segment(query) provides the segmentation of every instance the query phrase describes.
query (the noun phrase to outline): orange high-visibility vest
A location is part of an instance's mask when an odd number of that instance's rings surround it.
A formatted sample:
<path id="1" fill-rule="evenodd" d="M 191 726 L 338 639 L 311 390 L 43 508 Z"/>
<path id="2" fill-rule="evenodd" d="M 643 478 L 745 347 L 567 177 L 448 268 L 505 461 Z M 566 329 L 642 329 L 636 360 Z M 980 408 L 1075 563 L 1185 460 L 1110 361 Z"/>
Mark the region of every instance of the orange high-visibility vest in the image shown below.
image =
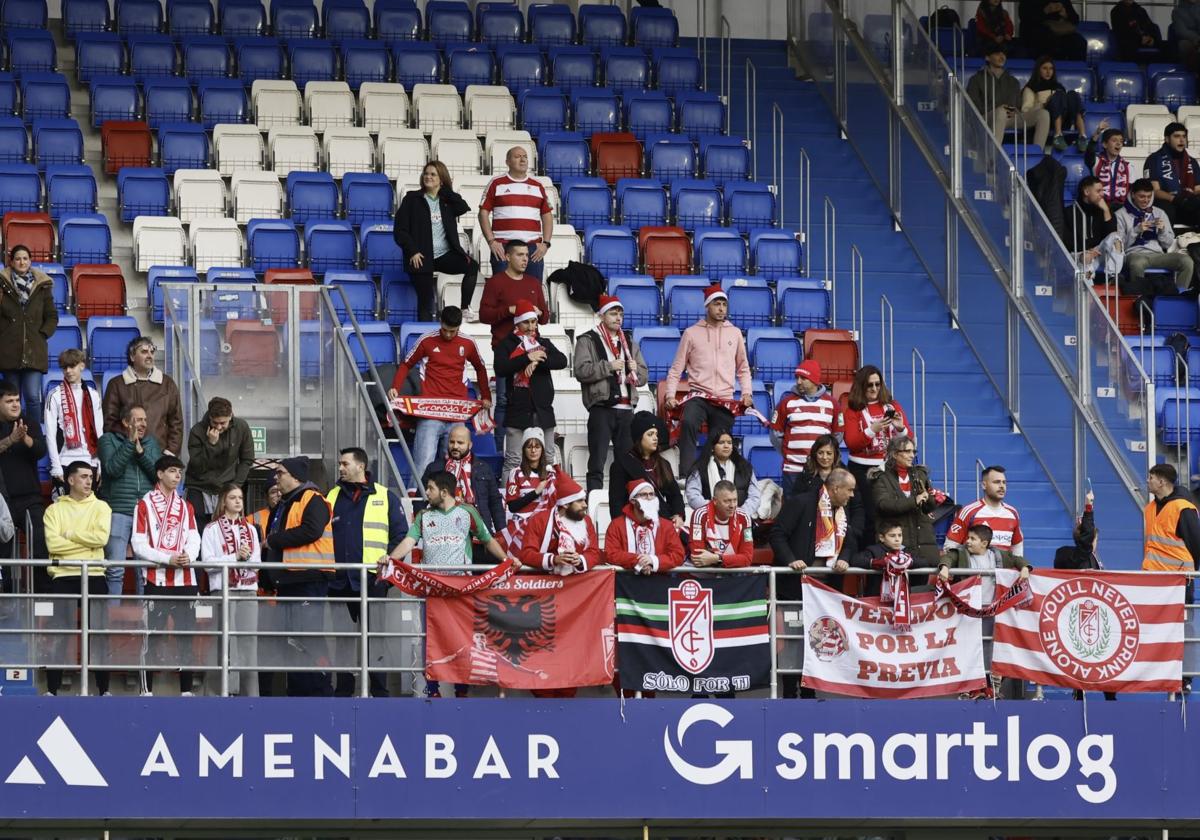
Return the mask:
<path id="1" fill-rule="evenodd" d="M 1196 505 L 1181 498 L 1172 500 L 1159 510 L 1156 500 L 1152 500 L 1145 506 L 1145 543 L 1142 570 L 1177 572 L 1194 569 L 1194 561 L 1184 541 L 1177 537 L 1177 527 L 1181 513 L 1185 510 L 1197 511 Z"/>
<path id="2" fill-rule="evenodd" d="M 299 500 L 291 505 L 283 529 L 298 528 L 302 522 L 304 509 L 315 498 L 329 510 L 330 517 L 321 536 L 315 542 L 292 548 L 284 548 L 282 562 L 303 567 L 322 566 L 319 571 L 334 573 L 334 551 L 332 529 L 332 510 L 327 500 L 317 491 L 310 489 L 304 492 Z"/>

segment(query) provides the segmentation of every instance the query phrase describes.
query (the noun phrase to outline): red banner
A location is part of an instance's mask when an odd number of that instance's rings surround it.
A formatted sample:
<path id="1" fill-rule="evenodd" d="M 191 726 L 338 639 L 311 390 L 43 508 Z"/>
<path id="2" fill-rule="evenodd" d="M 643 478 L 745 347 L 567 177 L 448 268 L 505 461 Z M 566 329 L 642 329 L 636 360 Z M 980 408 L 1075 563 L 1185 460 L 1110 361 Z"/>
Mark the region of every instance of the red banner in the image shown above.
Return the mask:
<path id="1" fill-rule="evenodd" d="M 512 576 L 487 589 L 461 596 L 427 600 L 426 677 L 433 680 L 521 689 L 548 689 L 611 684 L 615 669 L 614 580 L 612 571 L 599 571 L 568 577 L 533 575 Z"/>
<path id="2" fill-rule="evenodd" d="M 475 433 L 485 433 L 495 428 L 489 412 L 484 410 L 480 400 L 424 397 L 407 397 L 403 396 L 392 399 L 391 406 L 396 413 L 413 418 L 435 419 L 447 422 L 465 422 L 471 419 Z"/>
<path id="3" fill-rule="evenodd" d="M 390 583 L 407 594 L 419 597 L 438 598 L 461 596 L 489 587 L 513 574 L 518 562 L 512 558 L 507 558 L 503 562 L 479 575 L 453 575 L 432 573 L 415 565 L 393 560 L 383 570 L 380 579 Z"/>

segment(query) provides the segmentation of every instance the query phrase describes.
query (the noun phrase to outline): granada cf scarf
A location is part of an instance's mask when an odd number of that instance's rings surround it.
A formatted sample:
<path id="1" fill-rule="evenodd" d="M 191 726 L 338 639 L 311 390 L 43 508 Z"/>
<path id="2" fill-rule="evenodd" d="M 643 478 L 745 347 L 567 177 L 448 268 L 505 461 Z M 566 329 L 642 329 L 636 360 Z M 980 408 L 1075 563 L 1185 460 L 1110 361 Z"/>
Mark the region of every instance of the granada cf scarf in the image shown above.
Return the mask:
<path id="1" fill-rule="evenodd" d="M 935 594 L 937 598 L 946 597 L 951 601 L 959 612 L 972 617 L 980 618 L 993 617 L 1011 608 L 1027 607 L 1033 603 L 1033 596 L 1028 580 L 1018 580 L 1006 591 L 1000 595 L 990 604 L 978 609 L 973 607 L 951 588 L 950 584 L 938 577 L 935 584 Z"/>
<path id="2" fill-rule="evenodd" d="M 400 396 L 391 401 L 391 408 L 399 414 L 414 418 L 439 420 L 447 422 L 466 422 L 470 420 L 476 433 L 487 433 L 495 428 L 489 412 L 484 410 L 482 402 L 478 400 L 445 398 Z"/>
<path id="3" fill-rule="evenodd" d="M 63 430 L 65 448 L 78 449 L 85 443 L 89 452 L 94 455 L 97 449 L 98 440 L 95 427 L 94 413 L 90 391 L 86 383 L 80 382 L 83 407 L 76 402 L 72 387 L 65 382 L 61 386 L 62 394 Z"/>
<path id="4" fill-rule="evenodd" d="M 176 493 L 165 494 L 156 487 L 146 495 L 156 522 L 155 533 L 156 537 L 155 548 L 165 552 L 176 553 L 183 551 L 186 514 L 185 501 Z"/>
<path id="5" fill-rule="evenodd" d="M 616 337 L 612 336 L 606 328 L 601 325 L 596 325 L 595 330 L 599 335 L 607 360 L 611 363 L 617 360 L 634 360 L 624 330 L 618 330 Z M 636 396 L 638 381 L 636 366 L 631 365 L 623 377 L 618 377 L 619 384 L 623 386 L 620 402 L 624 404 L 631 404 Z"/>
<path id="6" fill-rule="evenodd" d="M 540 497 L 535 507 L 526 514 L 510 517 L 506 527 L 496 534 L 496 538 L 505 549 L 508 557 L 515 562 L 517 560 L 516 553 L 523 545 L 524 536 L 528 522 L 535 514 L 539 513 L 555 503 L 556 497 L 556 490 L 553 482 Z M 546 529 L 548 534 L 554 529 Z"/>
<path id="7" fill-rule="evenodd" d="M 538 333 L 529 334 L 521 334 L 518 346 L 510 353 L 510 358 L 516 358 L 523 355 L 527 355 L 543 348 L 538 339 Z M 513 385 L 517 388 L 528 388 L 530 384 L 530 376 L 526 371 L 525 367 L 513 374 Z"/>
<path id="8" fill-rule="evenodd" d="M 427 598 L 450 598 L 473 593 L 503 582 L 514 572 L 515 560 L 508 558 L 496 566 L 478 575 L 469 576 L 434 574 L 413 565 L 398 561 L 390 561 L 380 578 L 390 583 L 406 594 Z"/>
<path id="9" fill-rule="evenodd" d="M 910 605 L 909 582 L 906 572 L 912 565 L 913 559 L 911 555 L 902 551 L 892 551 L 882 557 L 873 559 L 871 564 L 873 568 L 882 570 L 883 575 L 880 602 L 893 607 L 893 626 L 896 631 L 902 633 L 910 632 Z"/>
<path id="10" fill-rule="evenodd" d="M 671 445 L 676 445 L 681 434 L 683 407 L 689 401 L 696 398 L 704 399 L 716 406 L 730 411 L 735 418 L 744 415 L 755 417 L 764 427 L 769 426 L 769 419 L 752 406 L 747 408 L 738 400 L 721 398 L 698 391 L 692 390 L 680 400 L 675 409 L 667 409 L 667 420 Z"/>
<path id="11" fill-rule="evenodd" d="M 244 545 L 252 546 L 252 541 L 249 521 L 244 518 L 231 520 L 225 516 L 221 516 L 216 520 L 222 537 L 223 550 L 226 555 L 233 555 L 237 553 L 239 546 Z M 254 585 L 257 581 L 258 575 L 255 570 L 238 568 L 229 570 L 229 585 L 235 587 L 243 585 Z"/>
<path id="12" fill-rule="evenodd" d="M 715 535 L 714 529 L 717 519 L 715 503 L 709 502 L 705 507 L 697 510 L 693 516 L 691 526 L 691 541 L 695 544 L 720 555 L 724 554 L 727 547 L 734 551 L 741 545 L 745 521 L 736 510 L 727 523 L 729 531 L 728 546 L 723 545 L 724 541 Z"/>
<path id="13" fill-rule="evenodd" d="M 847 531 L 847 517 L 844 507 L 834 511 L 826 488 L 822 487 L 820 491 L 815 529 L 815 556 L 819 558 L 825 557 L 835 559 L 840 555 Z"/>
<path id="14" fill-rule="evenodd" d="M 475 495 L 471 478 L 472 474 L 473 454 L 469 453 L 466 457 L 461 459 L 447 458 L 445 465 L 445 470 L 456 477 L 456 497 L 458 501 L 473 505 L 475 504 Z"/>

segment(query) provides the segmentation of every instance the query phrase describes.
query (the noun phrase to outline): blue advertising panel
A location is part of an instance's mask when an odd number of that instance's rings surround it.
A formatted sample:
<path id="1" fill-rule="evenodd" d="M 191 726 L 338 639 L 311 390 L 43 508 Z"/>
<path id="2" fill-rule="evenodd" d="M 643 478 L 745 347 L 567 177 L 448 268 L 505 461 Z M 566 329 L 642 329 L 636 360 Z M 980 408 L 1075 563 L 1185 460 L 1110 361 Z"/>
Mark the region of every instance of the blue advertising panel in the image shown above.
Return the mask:
<path id="1" fill-rule="evenodd" d="M 977 703 L 934 701 L 739 701 L 717 702 L 581 700 L 373 700 L 98 698 L 14 698 L 2 700 L 6 733 L 0 741 L 0 819 L 482 819 L 931 819 L 1182 820 L 1200 818 L 1198 728 L 1187 729 L 1178 703 L 1089 703 L 1064 703 Z"/>

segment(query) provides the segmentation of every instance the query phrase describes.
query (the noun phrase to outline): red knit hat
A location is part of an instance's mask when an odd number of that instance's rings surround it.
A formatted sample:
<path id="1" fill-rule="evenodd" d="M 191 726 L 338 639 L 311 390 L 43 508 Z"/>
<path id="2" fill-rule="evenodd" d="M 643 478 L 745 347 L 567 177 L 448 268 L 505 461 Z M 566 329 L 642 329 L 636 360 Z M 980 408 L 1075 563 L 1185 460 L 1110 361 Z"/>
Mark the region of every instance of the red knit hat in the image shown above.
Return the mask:
<path id="1" fill-rule="evenodd" d="M 713 284 L 706 288 L 704 292 L 705 296 L 704 301 L 705 306 L 716 300 L 721 299 L 728 300 L 727 295 L 720 284 Z"/>
<path id="2" fill-rule="evenodd" d="M 515 306 L 515 311 L 513 317 L 514 324 L 518 324 L 526 320 L 537 319 L 538 315 L 537 308 L 533 303 L 527 300 L 518 300 Z"/>
<path id="3" fill-rule="evenodd" d="M 796 377 L 805 379 L 817 385 L 822 384 L 822 372 L 819 364 L 816 360 L 810 359 L 802 362 L 796 369 L 795 373 Z"/>
<path id="4" fill-rule="evenodd" d="M 555 481 L 556 501 L 557 506 L 564 506 L 576 501 L 583 500 L 586 496 L 585 492 L 575 480 L 564 471 L 560 470 L 556 475 Z"/>
<path id="5" fill-rule="evenodd" d="M 618 307 L 623 309 L 623 305 L 617 297 L 612 295 L 601 295 L 599 299 L 600 305 L 597 314 L 602 315 L 614 307 Z"/>

